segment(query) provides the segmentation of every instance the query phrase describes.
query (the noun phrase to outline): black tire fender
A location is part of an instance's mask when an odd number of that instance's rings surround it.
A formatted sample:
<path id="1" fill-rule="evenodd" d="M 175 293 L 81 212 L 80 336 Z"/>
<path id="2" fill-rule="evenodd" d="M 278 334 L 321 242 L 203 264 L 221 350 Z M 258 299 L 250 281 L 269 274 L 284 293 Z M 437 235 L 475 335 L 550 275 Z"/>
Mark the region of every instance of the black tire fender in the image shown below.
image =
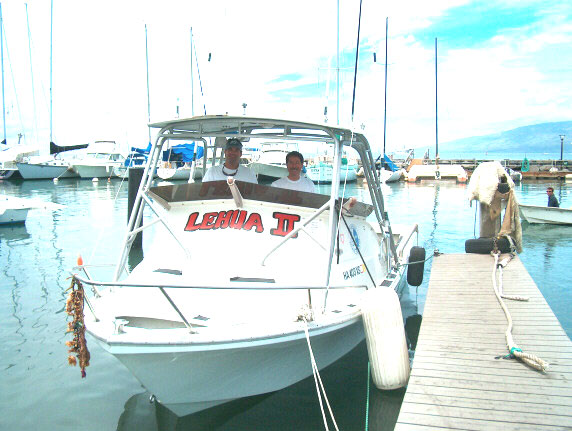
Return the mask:
<path id="1" fill-rule="evenodd" d="M 407 275 L 407 281 L 409 285 L 414 286 L 418 286 L 422 284 L 423 278 L 425 258 L 425 250 L 423 247 L 413 246 L 410 251 L 408 262 Z"/>
<path id="2" fill-rule="evenodd" d="M 465 249 L 466 253 L 485 254 L 490 254 L 494 247 L 494 238 L 479 238 L 473 239 L 466 240 L 465 245 Z M 497 247 L 501 253 L 510 253 L 511 249 L 509 240 L 505 237 L 500 237 L 497 242 Z"/>

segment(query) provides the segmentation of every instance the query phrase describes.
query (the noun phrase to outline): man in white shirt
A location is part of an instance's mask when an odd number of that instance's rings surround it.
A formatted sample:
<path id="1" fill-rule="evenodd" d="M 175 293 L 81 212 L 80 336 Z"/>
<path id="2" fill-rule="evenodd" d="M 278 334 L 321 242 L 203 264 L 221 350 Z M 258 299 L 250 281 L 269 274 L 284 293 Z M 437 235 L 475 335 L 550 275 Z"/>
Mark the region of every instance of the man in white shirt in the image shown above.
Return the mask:
<path id="1" fill-rule="evenodd" d="M 224 153 L 225 153 L 225 162 L 221 165 L 210 167 L 205 174 L 202 180 L 202 182 L 225 180 L 229 177 L 234 177 L 235 180 L 253 183 L 257 183 L 256 175 L 247 167 L 240 164 L 240 159 L 242 155 L 242 144 L 240 140 L 236 138 L 232 138 L 226 141 Z"/>
<path id="2" fill-rule="evenodd" d="M 315 193 L 315 187 L 313 182 L 308 178 L 304 176 L 301 176 L 304 160 L 302 154 L 296 151 L 292 151 L 287 154 L 286 159 L 286 164 L 288 171 L 288 176 L 272 182 L 272 186 L 293 190 Z"/>

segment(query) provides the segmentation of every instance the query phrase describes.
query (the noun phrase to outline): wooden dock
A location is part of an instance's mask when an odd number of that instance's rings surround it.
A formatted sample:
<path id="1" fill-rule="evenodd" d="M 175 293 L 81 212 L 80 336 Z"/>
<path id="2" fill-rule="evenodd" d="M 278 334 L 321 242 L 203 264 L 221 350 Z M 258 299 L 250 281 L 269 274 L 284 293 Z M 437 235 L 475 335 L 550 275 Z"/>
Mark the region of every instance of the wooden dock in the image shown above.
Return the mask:
<path id="1" fill-rule="evenodd" d="M 410 379 L 396 425 L 395 430 L 428 430 L 439 429 L 472 430 L 572 430 L 572 343 L 518 257 L 512 260 L 503 271 L 503 290 L 506 295 L 516 295 L 530 297 L 528 302 L 504 300 L 512 316 L 514 340 L 524 352 L 533 354 L 551 363 L 548 371 L 544 373 L 531 369 L 518 360 L 502 358 L 508 353 L 504 335 L 507 328 L 507 321 L 494 293 L 492 278 L 494 259 L 489 255 L 465 254 L 446 254 L 434 258 L 425 308 Z"/>

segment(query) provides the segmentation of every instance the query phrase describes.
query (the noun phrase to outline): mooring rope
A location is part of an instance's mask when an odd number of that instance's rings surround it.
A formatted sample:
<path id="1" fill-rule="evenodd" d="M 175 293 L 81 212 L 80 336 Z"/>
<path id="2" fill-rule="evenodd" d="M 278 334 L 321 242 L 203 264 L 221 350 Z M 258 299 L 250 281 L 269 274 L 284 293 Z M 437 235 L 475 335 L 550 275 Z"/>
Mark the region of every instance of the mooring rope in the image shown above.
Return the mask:
<path id="1" fill-rule="evenodd" d="M 507 296 L 502 294 L 502 269 L 509 263 L 512 258 L 512 255 L 508 258 L 503 259 L 503 261 L 499 263 L 499 259 L 500 251 L 496 250 L 491 252 L 495 260 L 495 263 L 492 274 L 492 280 L 495 294 L 504 312 L 508 322 L 508 326 L 506 331 L 505 336 L 509 353 L 509 357 L 516 357 L 534 369 L 545 372 L 549 365 L 549 363 L 534 355 L 522 351 L 514 341 L 512 334 L 512 329 L 513 323 L 510 313 L 502 298 L 514 300 L 528 301 L 528 298 L 516 296 Z M 499 268 L 500 280 L 500 287 L 497 287 L 497 268 Z"/>
<path id="2" fill-rule="evenodd" d="M 301 317 L 304 323 L 304 329 L 309 350 L 310 357 L 314 379 L 317 393 L 325 428 L 327 431 L 329 430 L 325 413 L 323 405 L 322 397 L 323 397 L 329 412 L 332 421 L 336 431 L 340 431 L 335 420 L 325 389 L 323 385 L 315 359 L 311 345 L 310 340 L 308 329 L 308 322 L 305 317 Z"/>

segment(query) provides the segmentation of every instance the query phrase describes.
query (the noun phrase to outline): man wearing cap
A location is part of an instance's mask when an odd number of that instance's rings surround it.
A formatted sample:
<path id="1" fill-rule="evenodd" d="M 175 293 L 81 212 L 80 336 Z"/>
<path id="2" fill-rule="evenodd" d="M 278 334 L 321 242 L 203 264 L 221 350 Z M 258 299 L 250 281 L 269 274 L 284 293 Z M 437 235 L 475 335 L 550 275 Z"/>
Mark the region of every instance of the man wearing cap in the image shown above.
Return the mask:
<path id="1" fill-rule="evenodd" d="M 235 138 L 231 138 L 226 142 L 224 151 L 225 155 L 225 162 L 221 165 L 210 167 L 205 174 L 202 180 L 202 182 L 225 180 L 229 177 L 234 177 L 235 180 L 253 183 L 257 183 L 256 175 L 247 167 L 240 164 L 240 159 L 242 155 L 242 145 L 241 141 Z"/>

